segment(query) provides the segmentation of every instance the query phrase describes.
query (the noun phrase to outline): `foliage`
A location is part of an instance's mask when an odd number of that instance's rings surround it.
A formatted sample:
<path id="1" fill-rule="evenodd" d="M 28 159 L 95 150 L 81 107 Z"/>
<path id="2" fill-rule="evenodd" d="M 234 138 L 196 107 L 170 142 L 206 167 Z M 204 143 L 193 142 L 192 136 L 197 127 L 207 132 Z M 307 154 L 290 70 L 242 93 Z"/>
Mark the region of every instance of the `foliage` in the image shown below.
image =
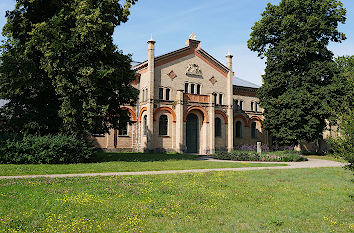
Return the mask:
<path id="1" fill-rule="evenodd" d="M 118 1 L 104 0 L 50 0 L 46 1 L 18 0 L 15 9 L 6 13 L 7 22 L 3 29 L 3 35 L 7 38 L 2 44 L 0 61 L 0 99 L 5 99 L 9 101 L 1 110 L 1 114 L 6 120 L 1 127 L 10 131 L 35 134 L 61 133 L 83 135 L 89 133 L 105 132 L 111 127 L 118 128 L 117 124 L 124 125 L 128 120 L 127 111 L 119 108 L 125 104 L 132 104 L 137 97 L 137 91 L 129 84 L 136 79 L 135 74 L 131 69 L 131 56 L 124 55 L 113 42 L 112 36 L 115 27 L 128 20 L 129 9 L 137 0 L 128 0 L 123 7 Z"/>
<path id="2" fill-rule="evenodd" d="M 265 73 L 263 77 L 264 83 L 257 93 L 265 114 L 264 129 L 270 131 L 276 145 L 293 145 L 302 140 L 311 142 L 321 138 L 326 124 L 325 119 L 329 119 L 332 113 L 331 109 L 339 102 L 343 95 L 343 82 L 338 75 L 339 71 L 333 60 L 333 53 L 327 47 L 330 41 L 335 42 L 340 42 L 346 39 L 345 35 L 337 30 L 338 24 L 346 21 L 346 11 L 341 2 L 337 0 L 283 0 L 277 5 L 268 4 L 259 21 L 254 24 L 248 46 L 253 51 L 258 52 L 258 56 L 267 58 Z"/>
<path id="3" fill-rule="evenodd" d="M 50 135 L 44 136 L 39 136 L 27 135 L 23 137 L 11 136 L 2 136 L 2 139 L 6 139 L 0 141 L 0 163 L 7 164 L 11 163 L 14 164 L 37 164 L 41 163 L 50 164 L 60 164 L 86 162 L 92 160 L 96 150 L 90 143 L 85 140 L 76 138 L 75 136 L 58 135 L 54 136 Z"/>
<path id="4" fill-rule="evenodd" d="M 306 161 L 307 159 L 302 156 L 301 156 L 300 152 L 292 150 L 288 151 L 281 151 L 267 152 L 263 153 L 260 155 L 255 151 L 245 151 L 233 150 L 235 151 L 227 152 L 223 151 L 221 152 L 217 152 L 214 156 L 215 158 L 224 160 L 245 161 L 262 161 L 283 162 L 293 162 Z"/>
<path id="5" fill-rule="evenodd" d="M 338 137 L 329 139 L 331 148 L 336 156 L 343 158 L 349 163 L 347 167 L 352 170 L 354 170 L 354 111 L 354 55 L 350 56 L 337 57 L 336 61 L 337 65 L 341 71 L 341 75 L 345 78 L 346 82 L 346 92 L 343 100 L 334 115 L 337 116 L 339 126 Z"/>
<path id="6" fill-rule="evenodd" d="M 250 163 L 247 164 L 243 163 L 217 162 L 205 161 L 199 159 L 199 156 L 195 155 L 186 155 L 180 154 L 176 155 L 170 154 L 158 154 L 136 153 L 118 153 L 98 152 L 90 163 L 68 164 L 0 164 L 0 176 L 28 175 L 33 174 L 39 175 L 42 174 L 61 174 L 84 173 L 120 172 L 156 171 L 167 170 L 178 170 L 201 169 L 226 168 L 257 167 L 280 166 L 285 166 L 285 164 L 272 164 Z"/>
<path id="7" fill-rule="evenodd" d="M 294 150 L 294 146 L 282 146 L 274 145 L 270 146 L 266 145 L 263 145 L 261 146 L 262 152 L 277 151 L 288 151 Z M 235 150 L 246 151 L 257 151 L 257 144 L 251 145 L 243 144 L 245 145 L 240 145 L 235 147 Z"/>
<path id="8" fill-rule="evenodd" d="M 82 177 L 72 178 L 8 179 L 0 180 L 0 232 L 182 232 L 354 232 L 354 202 L 348 198 L 352 191 L 351 174 L 339 168 L 314 168 L 312 169 L 300 169 L 224 172 L 218 172 L 137 176 Z"/>
<path id="9" fill-rule="evenodd" d="M 333 150 L 334 154 L 345 159 L 349 164 L 346 166 L 350 169 L 354 171 L 354 120 L 353 122 L 354 116 L 354 109 L 349 109 L 348 112 L 342 115 L 339 120 L 339 136 L 335 138 L 330 138 L 329 142 L 330 142 L 331 149 Z"/>

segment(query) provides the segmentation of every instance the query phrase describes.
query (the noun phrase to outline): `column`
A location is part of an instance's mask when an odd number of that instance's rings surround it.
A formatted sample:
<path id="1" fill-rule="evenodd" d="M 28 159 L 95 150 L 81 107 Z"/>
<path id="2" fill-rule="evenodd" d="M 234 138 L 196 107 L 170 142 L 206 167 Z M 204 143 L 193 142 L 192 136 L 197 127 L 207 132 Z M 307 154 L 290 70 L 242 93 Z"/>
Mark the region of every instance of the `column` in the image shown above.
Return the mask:
<path id="1" fill-rule="evenodd" d="M 228 131 L 228 135 L 227 133 L 228 141 L 228 150 L 229 152 L 233 150 L 233 137 L 234 139 L 233 130 L 233 79 L 232 60 L 233 57 L 229 52 L 226 56 L 227 64 L 227 66 L 229 69 L 227 80 L 228 78 L 227 85 L 227 105 L 228 127 L 227 125 Z"/>

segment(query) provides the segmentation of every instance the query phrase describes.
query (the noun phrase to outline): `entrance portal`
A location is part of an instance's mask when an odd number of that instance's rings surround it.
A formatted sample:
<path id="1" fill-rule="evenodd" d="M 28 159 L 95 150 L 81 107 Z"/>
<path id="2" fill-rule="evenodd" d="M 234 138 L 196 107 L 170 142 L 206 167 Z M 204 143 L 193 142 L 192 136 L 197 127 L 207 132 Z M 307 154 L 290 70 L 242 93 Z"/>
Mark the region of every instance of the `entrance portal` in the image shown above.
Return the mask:
<path id="1" fill-rule="evenodd" d="M 186 139 L 187 153 L 198 153 L 199 147 L 199 130 L 198 117 L 194 114 L 190 114 L 187 116 L 186 129 Z"/>

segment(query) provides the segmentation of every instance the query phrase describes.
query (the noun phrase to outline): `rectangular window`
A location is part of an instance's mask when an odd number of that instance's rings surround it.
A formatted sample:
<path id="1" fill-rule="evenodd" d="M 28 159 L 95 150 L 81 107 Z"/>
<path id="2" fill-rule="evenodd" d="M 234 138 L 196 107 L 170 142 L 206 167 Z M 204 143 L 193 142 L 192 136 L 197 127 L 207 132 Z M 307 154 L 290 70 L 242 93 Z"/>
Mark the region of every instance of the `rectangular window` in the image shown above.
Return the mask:
<path id="1" fill-rule="evenodd" d="M 188 93 L 188 83 L 185 83 L 185 93 Z"/>
<path id="2" fill-rule="evenodd" d="M 222 105 L 223 103 L 223 95 L 221 94 L 219 94 L 219 104 Z"/>
<path id="3" fill-rule="evenodd" d="M 258 104 L 259 103 L 255 102 L 255 110 L 257 113 L 258 109 Z"/>
<path id="4" fill-rule="evenodd" d="M 159 88 L 159 99 L 162 100 L 163 98 L 163 88 Z"/>
<path id="5" fill-rule="evenodd" d="M 197 94 L 200 95 L 200 85 L 198 83 L 197 88 Z"/>
<path id="6" fill-rule="evenodd" d="M 118 130 L 118 135 L 121 136 L 128 136 L 128 132 L 127 127 L 128 129 L 127 125 L 123 127 Z"/>
<path id="7" fill-rule="evenodd" d="M 214 103 L 216 106 L 217 102 L 217 95 L 218 94 L 214 93 Z"/>
<path id="8" fill-rule="evenodd" d="M 167 88 L 166 91 L 165 99 L 168 100 L 170 100 L 170 90 L 171 89 Z"/>
<path id="9" fill-rule="evenodd" d="M 237 112 L 238 108 L 238 100 L 234 100 L 234 110 L 236 110 Z"/>
<path id="10" fill-rule="evenodd" d="M 253 101 L 252 103 L 251 101 L 251 111 L 253 111 L 254 105 Z"/>
<path id="11" fill-rule="evenodd" d="M 196 85 L 192 84 L 191 85 L 191 92 L 190 90 L 191 94 L 194 94 L 194 86 Z"/>
<path id="12" fill-rule="evenodd" d="M 239 111 L 240 109 L 242 112 L 243 108 L 243 101 L 240 101 L 239 107 Z"/>

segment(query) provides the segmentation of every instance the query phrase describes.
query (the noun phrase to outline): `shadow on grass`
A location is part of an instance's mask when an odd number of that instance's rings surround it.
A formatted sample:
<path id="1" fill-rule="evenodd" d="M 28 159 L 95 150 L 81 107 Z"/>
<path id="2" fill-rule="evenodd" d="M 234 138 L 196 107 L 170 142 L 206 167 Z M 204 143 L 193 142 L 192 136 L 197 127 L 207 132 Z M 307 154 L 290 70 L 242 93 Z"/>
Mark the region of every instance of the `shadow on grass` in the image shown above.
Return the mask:
<path id="1" fill-rule="evenodd" d="M 139 153 L 128 153 L 108 152 L 98 152 L 93 162 L 108 162 L 115 161 L 136 162 L 149 162 L 158 161 L 179 160 L 194 160 L 198 158 L 199 157 L 198 155 L 178 154 L 161 154 Z"/>

